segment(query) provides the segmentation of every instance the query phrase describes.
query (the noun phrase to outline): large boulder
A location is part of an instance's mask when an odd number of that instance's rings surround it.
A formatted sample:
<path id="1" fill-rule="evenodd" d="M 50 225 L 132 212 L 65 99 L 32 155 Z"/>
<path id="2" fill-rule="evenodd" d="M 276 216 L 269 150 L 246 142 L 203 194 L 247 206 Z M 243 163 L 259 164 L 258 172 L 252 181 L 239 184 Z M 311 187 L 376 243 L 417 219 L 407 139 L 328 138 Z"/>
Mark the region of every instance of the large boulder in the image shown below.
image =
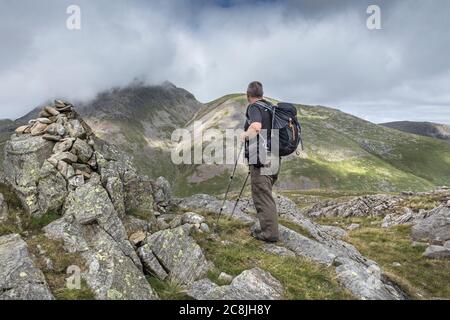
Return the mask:
<path id="1" fill-rule="evenodd" d="M 51 156 L 54 143 L 43 139 L 39 136 L 21 135 L 13 135 L 10 140 L 6 142 L 5 149 L 4 171 L 5 179 L 15 192 L 22 203 L 26 211 L 32 215 L 39 216 L 44 213 L 39 206 L 38 187 L 38 182 L 41 177 L 40 170 L 45 160 Z"/>
<path id="2" fill-rule="evenodd" d="M 417 241 L 430 242 L 440 242 L 442 243 L 450 239 L 450 207 L 446 205 L 443 205 L 434 209 L 428 213 L 426 218 L 422 219 L 420 222 L 413 226 L 412 231 L 412 236 L 413 240 Z"/>
<path id="3" fill-rule="evenodd" d="M 53 296 L 47 284 L 43 274 L 34 264 L 30 256 L 27 245 L 17 233 L 0 237 L 0 300 L 53 300 Z"/>
<path id="4" fill-rule="evenodd" d="M 154 181 L 152 185 L 153 191 L 153 195 L 157 211 L 163 211 L 161 212 L 165 213 L 171 202 L 172 195 L 171 194 L 171 187 L 169 182 L 163 177 L 159 177 L 156 181 Z"/>
<path id="5" fill-rule="evenodd" d="M 446 241 L 444 245 L 440 246 L 436 245 L 430 245 L 426 250 L 423 255 L 425 257 L 431 259 L 445 259 L 450 260 L 450 241 Z"/>
<path id="6" fill-rule="evenodd" d="M 184 225 L 176 228 L 163 230 L 153 234 L 144 241 L 144 246 L 140 248 L 140 253 L 141 257 L 145 255 L 151 256 L 150 252 L 155 256 L 163 269 L 169 274 L 169 279 L 180 284 L 188 284 L 205 276 L 210 267 L 210 263 L 206 259 L 201 249 L 195 241 L 190 235 L 191 225 Z"/>
<path id="7" fill-rule="evenodd" d="M 158 297 L 146 280 L 142 270 L 142 266 L 139 259 L 127 237 L 124 227 L 105 189 L 99 184 L 88 183 L 71 192 L 67 198 L 64 207 L 64 216 L 60 219 L 53 222 L 44 228 L 46 236 L 51 239 L 63 241 L 65 249 L 69 252 L 77 252 L 82 256 L 87 267 L 82 276 L 94 293 L 97 299 L 122 299 L 143 300 L 154 299 Z"/>
<path id="8" fill-rule="evenodd" d="M 202 279 L 192 284 L 187 291 L 188 295 L 198 300 L 280 300 L 284 298 L 284 289 L 281 283 L 269 273 L 259 268 L 255 268 L 253 269 L 244 271 L 241 274 L 234 278 L 230 285 L 224 286 L 219 286 L 208 279 Z"/>

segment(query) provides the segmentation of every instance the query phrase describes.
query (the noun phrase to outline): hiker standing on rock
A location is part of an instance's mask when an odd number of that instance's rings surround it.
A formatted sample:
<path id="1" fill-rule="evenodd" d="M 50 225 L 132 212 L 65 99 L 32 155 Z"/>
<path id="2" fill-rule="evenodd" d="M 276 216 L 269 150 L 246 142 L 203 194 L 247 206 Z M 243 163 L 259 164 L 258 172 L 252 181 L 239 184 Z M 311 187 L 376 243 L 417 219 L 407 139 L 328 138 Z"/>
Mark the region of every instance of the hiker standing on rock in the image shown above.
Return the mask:
<path id="1" fill-rule="evenodd" d="M 263 85 L 256 81 L 249 84 L 247 91 L 247 99 L 249 104 L 246 113 L 246 123 L 241 138 L 246 143 L 245 156 L 249 160 L 252 196 L 261 228 L 256 230 L 252 231 L 252 236 L 257 239 L 268 242 L 276 242 L 279 240 L 278 219 L 276 204 L 273 198 L 272 191 L 273 186 L 278 179 L 279 165 L 276 172 L 267 173 L 264 157 L 263 148 L 267 149 L 270 142 L 272 123 L 271 103 L 264 99 Z"/>

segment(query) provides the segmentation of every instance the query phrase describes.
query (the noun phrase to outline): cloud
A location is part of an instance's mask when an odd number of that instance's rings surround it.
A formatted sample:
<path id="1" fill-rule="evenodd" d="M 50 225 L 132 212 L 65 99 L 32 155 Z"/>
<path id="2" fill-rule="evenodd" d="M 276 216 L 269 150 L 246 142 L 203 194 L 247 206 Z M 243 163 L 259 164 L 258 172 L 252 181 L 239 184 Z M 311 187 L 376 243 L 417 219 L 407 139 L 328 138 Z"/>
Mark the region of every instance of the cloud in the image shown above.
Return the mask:
<path id="1" fill-rule="evenodd" d="M 77 1 L 82 13 L 82 30 L 69 32 L 66 27 L 66 8 L 74 1 L 57 1 L 46 0 L 37 2 L 19 1 L 3 1 L 0 5 L 0 40 L 2 44 L 0 55 L 0 117 L 18 117 L 44 101 L 56 97 L 78 100 L 90 99 L 98 92 L 114 86 L 123 86 L 138 77 L 152 84 L 168 80 L 194 93 L 198 99 L 205 102 L 232 92 L 243 92 L 249 81 L 257 79 L 264 82 L 267 94 L 279 99 L 302 103 L 327 105 L 336 107 L 375 122 L 398 120 L 428 120 L 450 123 L 450 63 L 450 41 L 448 37 L 450 5 L 449 1 L 421 1 L 417 0 L 375 1 L 381 6 L 383 30 L 370 31 L 366 27 L 366 7 L 374 1 L 324 1 L 248 1 L 234 0 L 208 1 L 204 0 L 174 1 Z"/>

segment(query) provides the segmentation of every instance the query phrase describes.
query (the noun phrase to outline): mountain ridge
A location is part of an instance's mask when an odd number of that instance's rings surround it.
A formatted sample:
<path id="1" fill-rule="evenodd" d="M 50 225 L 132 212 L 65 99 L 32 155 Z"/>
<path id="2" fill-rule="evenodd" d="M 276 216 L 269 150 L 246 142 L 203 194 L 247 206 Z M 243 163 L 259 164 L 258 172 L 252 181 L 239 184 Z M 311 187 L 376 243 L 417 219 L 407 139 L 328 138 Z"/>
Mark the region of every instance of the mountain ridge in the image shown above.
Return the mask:
<path id="1" fill-rule="evenodd" d="M 382 123 L 381 125 L 394 129 L 405 132 L 438 139 L 445 140 L 450 140 L 450 125 L 428 122 L 403 121 L 396 121 L 394 122 Z"/>

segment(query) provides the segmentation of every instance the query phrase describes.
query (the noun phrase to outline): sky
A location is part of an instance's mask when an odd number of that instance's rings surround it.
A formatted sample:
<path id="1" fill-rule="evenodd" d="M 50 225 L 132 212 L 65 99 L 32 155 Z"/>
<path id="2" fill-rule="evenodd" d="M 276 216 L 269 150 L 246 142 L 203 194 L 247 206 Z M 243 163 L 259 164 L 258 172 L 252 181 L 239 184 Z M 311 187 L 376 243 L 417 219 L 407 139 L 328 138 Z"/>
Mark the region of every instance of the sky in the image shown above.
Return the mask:
<path id="1" fill-rule="evenodd" d="M 249 81 L 258 80 L 264 83 L 266 95 L 284 101 L 334 107 L 376 123 L 400 120 L 430 121 L 450 124 L 450 0 L 309 0 L 178 0 L 151 1 L 137 0 L 39 0 L 1 0 L 0 5 L 0 118 L 18 118 L 46 100 L 60 97 L 70 100 L 83 101 L 91 99 L 99 92 L 114 87 L 125 86 L 137 78 L 149 84 L 159 84 L 166 80 L 193 93 L 200 101 L 207 102 L 229 93 L 244 92 Z M 67 20 L 72 15 L 65 12 L 70 5 L 78 5 L 81 13 L 81 30 L 67 29 Z M 371 30 L 367 27 L 368 5 L 379 5 L 381 29 Z"/>

